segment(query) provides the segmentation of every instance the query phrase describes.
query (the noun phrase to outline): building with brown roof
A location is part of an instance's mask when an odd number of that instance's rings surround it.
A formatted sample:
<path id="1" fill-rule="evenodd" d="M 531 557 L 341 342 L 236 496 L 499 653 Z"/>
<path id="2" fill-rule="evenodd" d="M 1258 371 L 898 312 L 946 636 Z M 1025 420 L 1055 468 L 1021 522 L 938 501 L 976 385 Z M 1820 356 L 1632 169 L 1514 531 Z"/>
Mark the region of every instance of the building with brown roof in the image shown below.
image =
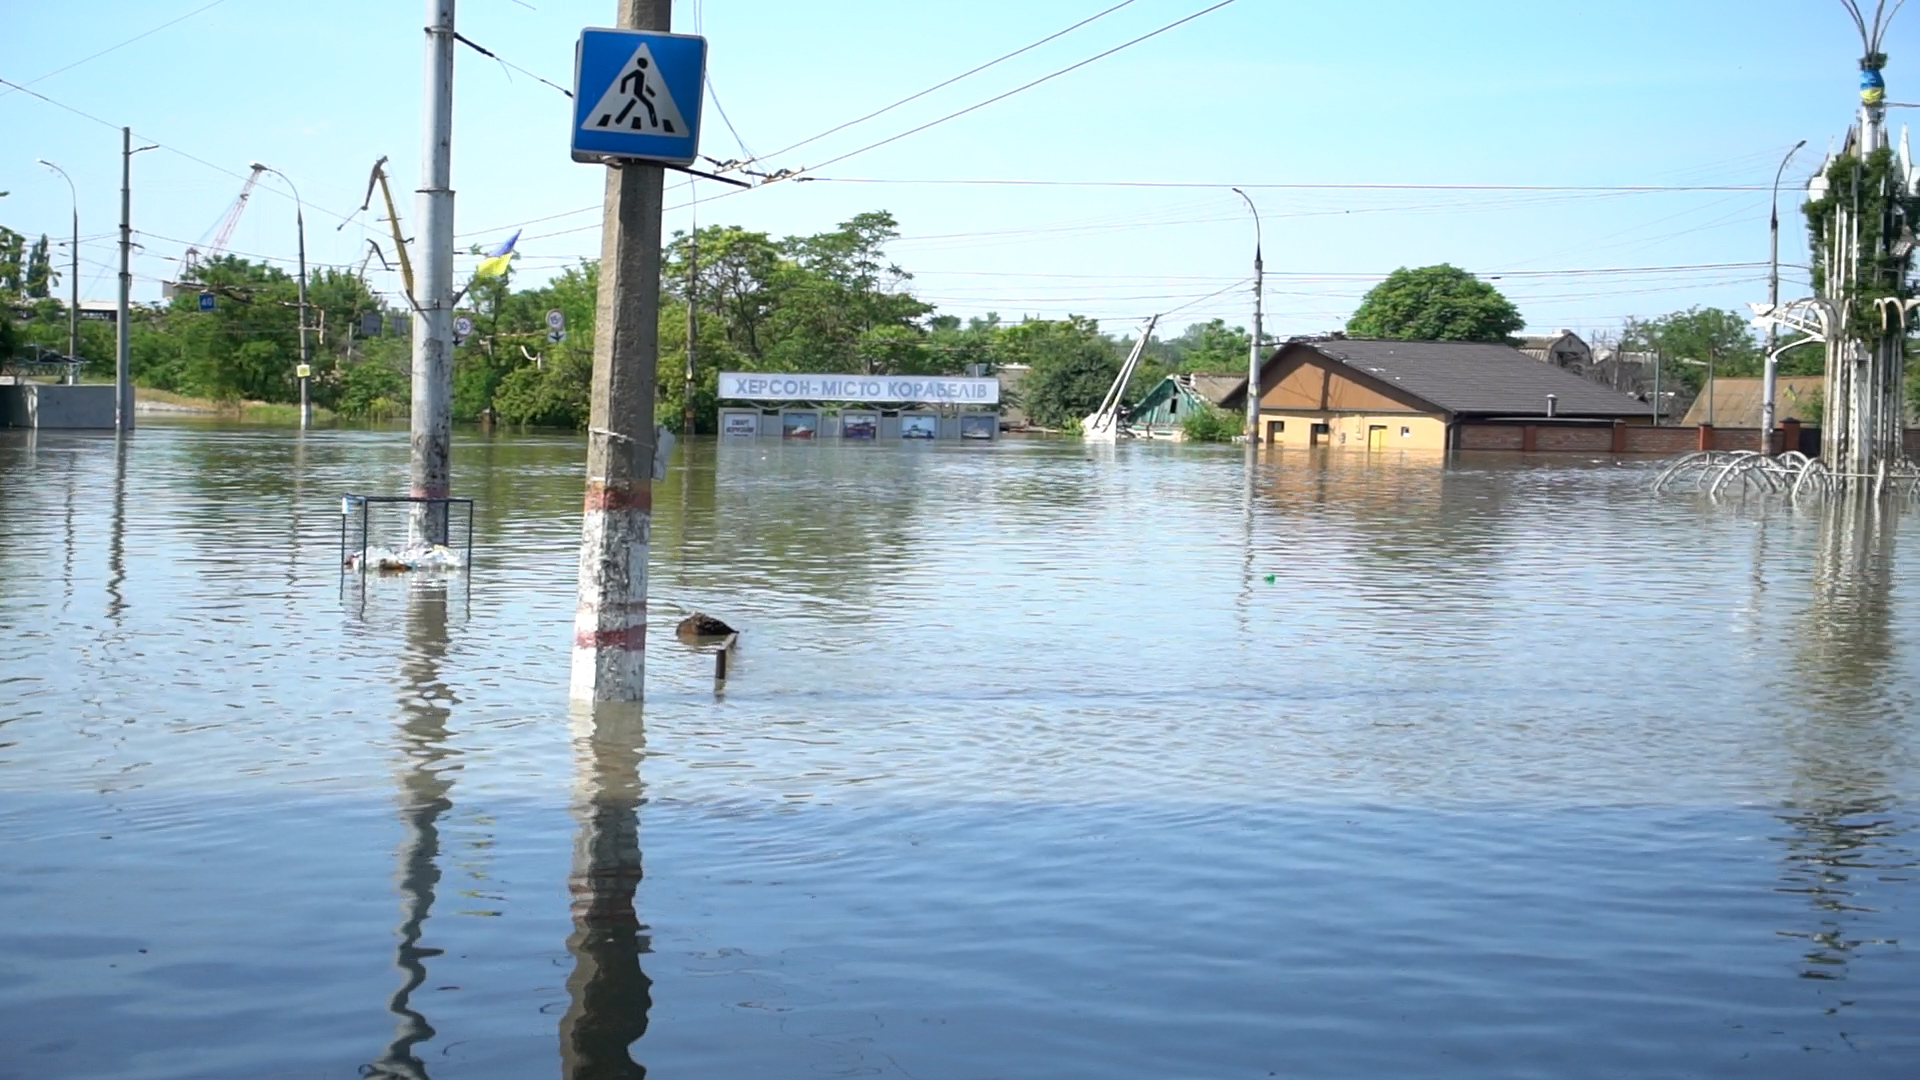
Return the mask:
<path id="1" fill-rule="evenodd" d="M 1762 409 L 1763 379 L 1756 377 L 1716 377 L 1695 398 L 1681 425 L 1686 426 L 1710 425 L 1725 428 L 1759 428 Z M 1824 397 L 1825 376 L 1779 376 L 1776 380 L 1776 422 L 1798 421 L 1809 427 L 1819 427 L 1822 421 L 1820 411 Z"/>
<path id="2" fill-rule="evenodd" d="M 1652 406 L 1501 344 L 1348 339 L 1333 337 L 1292 339 L 1274 350 L 1261 372 L 1260 432 L 1265 443 L 1291 447 L 1321 446 L 1359 450 L 1538 449 L 1607 449 L 1620 441 L 1611 432 L 1616 425 L 1651 425 Z M 1223 405 L 1244 409 L 1244 389 Z"/>

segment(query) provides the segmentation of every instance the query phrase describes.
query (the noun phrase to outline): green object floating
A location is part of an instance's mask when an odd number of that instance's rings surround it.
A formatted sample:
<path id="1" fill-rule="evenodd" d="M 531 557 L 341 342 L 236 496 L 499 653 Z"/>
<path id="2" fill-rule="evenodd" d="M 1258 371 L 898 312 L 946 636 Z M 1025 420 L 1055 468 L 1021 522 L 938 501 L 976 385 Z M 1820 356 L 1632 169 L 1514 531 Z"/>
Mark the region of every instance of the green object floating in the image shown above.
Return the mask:
<path id="1" fill-rule="evenodd" d="M 1267 574 L 1264 579 L 1267 584 L 1271 585 L 1275 584 L 1277 575 L 1273 574 Z"/>

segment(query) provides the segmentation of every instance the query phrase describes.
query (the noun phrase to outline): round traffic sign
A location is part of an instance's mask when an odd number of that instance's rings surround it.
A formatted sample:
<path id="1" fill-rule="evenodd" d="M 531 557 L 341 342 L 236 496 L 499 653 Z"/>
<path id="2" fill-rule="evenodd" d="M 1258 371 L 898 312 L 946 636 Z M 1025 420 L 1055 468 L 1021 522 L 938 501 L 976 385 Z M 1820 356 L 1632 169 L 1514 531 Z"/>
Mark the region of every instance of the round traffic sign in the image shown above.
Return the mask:
<path id="1" fill-rule="evenodd" d="M 564 329 L 564 315 L 560 309 L 550 309 L 546 314 L 545 318 L 546 324 L 551 330 L 558 331 Z"/>
<path id="2" fill-rule="evenodd" d="M 470 335 L 473 330 L 473 322 L 468 316 L 460 315 L 455 318 L 453 325 L 454 330 L 457 335 L 463 337 Z"/>

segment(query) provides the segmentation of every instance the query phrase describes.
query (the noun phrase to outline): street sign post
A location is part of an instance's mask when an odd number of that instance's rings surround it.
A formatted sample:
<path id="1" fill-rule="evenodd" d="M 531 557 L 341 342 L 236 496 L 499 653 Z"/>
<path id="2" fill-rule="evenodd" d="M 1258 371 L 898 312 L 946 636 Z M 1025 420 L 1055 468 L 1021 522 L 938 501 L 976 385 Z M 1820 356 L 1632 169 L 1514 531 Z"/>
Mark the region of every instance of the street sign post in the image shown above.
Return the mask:
<path id="1" fill-rule="evenodd" d="M 630 160 L 685 167 L 696 160 L 704 82 L 707 43 L 703 37 L 660 32 L 587 28 L 583 30 L 576 50 L 571 155 L 574 161 L 589 163 Z"/>
<path id="2" fill-rule="evenodd" d="M 458 315 L 454 320 L 453 327 L 456 344 L 463 343 L 466 338 L 471 335 L 475 325 L 467 315 Z"/>
<path id="3" fill-rule="evenodd" d="M 215 310 L 216 302 L 214 293 L 209 292 L 202 292 L 198 294 L 198 310 L 204 312 L 209 312 Z"/>

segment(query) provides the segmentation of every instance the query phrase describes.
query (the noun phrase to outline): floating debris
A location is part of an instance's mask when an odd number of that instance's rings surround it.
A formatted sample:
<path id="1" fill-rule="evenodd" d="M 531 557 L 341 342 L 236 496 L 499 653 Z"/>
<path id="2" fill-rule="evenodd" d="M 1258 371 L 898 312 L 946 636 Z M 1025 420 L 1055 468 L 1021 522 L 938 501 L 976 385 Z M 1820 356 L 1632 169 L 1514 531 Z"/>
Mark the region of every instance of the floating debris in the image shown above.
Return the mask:
<path id="1" fill-rule="evenodd" d="M 348 556 L 345 566 L 349 569 L 387 573 L 415 571 L 452 570 L 461 568 L 464 564 L 459 553 L 444 545 L 415 544 L 397 550 L 374 546 Z"/>
<path id="2" fill-rule="evenodd" d="M 684 641 L 694 641 L 705 638 L 722 638 L 738 632 L 721 620 L 701 612 L 695 611 L 679 623 L 676 630 L 677 636 Z"/>

